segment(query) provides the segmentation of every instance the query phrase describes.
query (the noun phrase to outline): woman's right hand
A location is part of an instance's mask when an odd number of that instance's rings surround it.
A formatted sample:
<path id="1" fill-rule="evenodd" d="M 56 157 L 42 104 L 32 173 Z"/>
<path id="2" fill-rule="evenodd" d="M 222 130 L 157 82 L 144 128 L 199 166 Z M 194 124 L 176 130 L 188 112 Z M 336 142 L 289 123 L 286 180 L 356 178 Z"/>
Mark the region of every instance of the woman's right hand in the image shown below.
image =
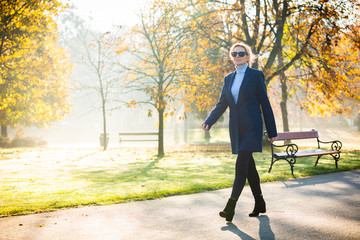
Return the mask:
<path id="1" fill-rule="evenodd" d="M 276 139 L 277 137 L 271 137 L 273 138 L 269 138 L 269 140 L 272 144 Z"/>
<path id="2" fill-rule="evenodd" d="M 208 124 L 203 123 L 202 125 L 202 129 L 205 131 L 209 131 L 210 128 Z"/>

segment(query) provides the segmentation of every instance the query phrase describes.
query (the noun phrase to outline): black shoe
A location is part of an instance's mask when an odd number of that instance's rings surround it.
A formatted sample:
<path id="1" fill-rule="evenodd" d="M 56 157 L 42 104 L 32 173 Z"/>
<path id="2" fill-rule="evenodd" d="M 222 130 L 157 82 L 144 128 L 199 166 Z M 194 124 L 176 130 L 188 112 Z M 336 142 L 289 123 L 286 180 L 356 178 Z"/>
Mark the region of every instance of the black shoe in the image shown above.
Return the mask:
<path id="1" fill-rule="evenodd" d="M 265 213 L 266 211 L 266 205 L 262 195 L 258 196 L 254 196 L 255 200 L 255 205 L 254 210 L 248 215 L 251 217 L 259 216 L 259 213 Z"/>
<path id="2" fill-rule="evenodd" d="M 237 200 L 230 198 L 229 199 L 224 210 L 220 212 L 219 213 L 220 216 L 227 219 L 226 220 L 226 221 L 231 222 L 233 218 L 234 214 L 234 212 Z"/>

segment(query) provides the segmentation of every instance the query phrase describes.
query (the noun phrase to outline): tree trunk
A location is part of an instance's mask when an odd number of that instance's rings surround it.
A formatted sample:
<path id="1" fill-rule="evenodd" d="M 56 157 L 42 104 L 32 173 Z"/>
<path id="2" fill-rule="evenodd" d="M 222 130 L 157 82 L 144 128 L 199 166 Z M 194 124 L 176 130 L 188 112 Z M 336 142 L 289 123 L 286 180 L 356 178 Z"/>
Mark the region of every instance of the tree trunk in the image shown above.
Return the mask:
<path id="1" fill-rule="evenodd" d="M 1 125 L 1 137 L 6 138 L 8 137 L 7 128 L 7 126 L 5 125 Z"/>
<path id="2" fill-rule="evenodd" d="M 188 123 L 187 116 L 185 116 L 184 123 L 184 144 L 187 144 L 188 142 Z"/>
<path id="3" fill-rule="evenodd" d="M 210 131 L 205 131 L 205 139 L 206 143 L 209 143 L 210 142 L 211 134 L 210 136 Z"/>
<path id="4" fill-rule="evenodd" d="M 158 109 L 159 116 L 159 120 L 158 139 L 158 158 L 160 158 L 164 157 L 165 153 L 164 155 L 164 109 L 160 109 L 162 108 Z"/>
<path id="5" fill-rule="evenodd" d="M 108 143 L 107 138 L 107 132 L 106 115 L 106 101 L 105 94 L 103 86 L 102 78 L 101 77 L 100 72 L 98 72 L 99 81 L 100 85 L 100 89 L 102 105 L 102 109 L 103 127 L 103 144 L 104 142 L 103 150 L 106 151 Z"/>
<path id="6" fill-rule="evenodd" d="M 281 92 L 282 96 L 280 104 L 282 116 L 283 126 L 283 131 L 285 132 L 289 132 L 288 114 L 287 107 L 287 97 L 288 99 L 287 90 L 286 77 L 284 72 L 281 72 L 279 76 L 280 76 L 281 88 Z M 283 62 L 283 56 L 282 51 L 279 51 L 278 58 L 279 66 L 280 68 L 283 67 L 284 63 Z"/>
<path id="7" fill-rule="evenodd" d="M 103 150 L 105 151 L 107 148 L 108 141 L 107 140 L 107 132 L 106 128 L 107 130 L 106 123 L 106 113 L 105 104 L 104 102 L 102 107 L 103 123 L 103 134 L 104 132 L 103 137 L 104 146 Z"/>
<path id="8" fill-rule="evenodd" d="M 357 129 L 360 133 L 360 114 L 359 114 L 356 119 L 355 122 L 357 126 Z"/>

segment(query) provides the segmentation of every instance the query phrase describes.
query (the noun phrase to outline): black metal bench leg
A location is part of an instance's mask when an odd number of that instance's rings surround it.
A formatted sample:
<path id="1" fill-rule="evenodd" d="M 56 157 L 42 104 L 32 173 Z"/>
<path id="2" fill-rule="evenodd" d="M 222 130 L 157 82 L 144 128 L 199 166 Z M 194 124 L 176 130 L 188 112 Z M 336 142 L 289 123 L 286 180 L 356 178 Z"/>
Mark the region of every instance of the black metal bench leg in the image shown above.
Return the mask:
<path id="1" fill-rule="evenodd" d="M 287 160 L 291 167 L 291 172 L 294 177 L 295 177 L 293 173 L 294 164 L 296 163 L 296 157 L 292 157 L 294 158 L 287 159 Z"/>
<path id="2" fill-rule="evenodd" d="M 330 155 L 334 158 L 335 162 L 336 168 L 338 168 L 338 161 L 340 157 L 340 153 L 336 154 L 332 154 Z"/>
<path id="3" fill-rule="evenodd" d="M 316 162 L 315 163 L 315 168 L 317 166 L 318 162 L 322 155 L 319 155 L 317 158 Z"/>
<path id="4" fill-rule="evenodd" d="M 269 174 L 271 172 L 273 164 L 274 164 L 274 157 L 272 157 L 270 166 L 268 172 Z"/>

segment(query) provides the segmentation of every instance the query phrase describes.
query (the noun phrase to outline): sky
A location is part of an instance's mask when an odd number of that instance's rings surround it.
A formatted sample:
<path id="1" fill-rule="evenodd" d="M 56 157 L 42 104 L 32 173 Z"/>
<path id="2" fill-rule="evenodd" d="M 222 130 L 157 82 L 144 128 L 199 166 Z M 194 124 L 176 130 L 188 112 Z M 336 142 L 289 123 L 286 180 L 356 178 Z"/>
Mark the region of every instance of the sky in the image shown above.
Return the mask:
<path id="1" fill-rule="evenodd" d="M 104 31 L 110 30 L 113 25 L 125 25 L 129 26 L 133 25 L 138 22 L 138 17 L 136 14 L 145 4 L 148 1 L 144 0 L 67 0 L 62 1 L 67 2 L 76 6 L 78 10 L 78 14 L 86 18 L 90 16 L 93 20 L 92 19 L 91 25 L 94 29 Z"/>

